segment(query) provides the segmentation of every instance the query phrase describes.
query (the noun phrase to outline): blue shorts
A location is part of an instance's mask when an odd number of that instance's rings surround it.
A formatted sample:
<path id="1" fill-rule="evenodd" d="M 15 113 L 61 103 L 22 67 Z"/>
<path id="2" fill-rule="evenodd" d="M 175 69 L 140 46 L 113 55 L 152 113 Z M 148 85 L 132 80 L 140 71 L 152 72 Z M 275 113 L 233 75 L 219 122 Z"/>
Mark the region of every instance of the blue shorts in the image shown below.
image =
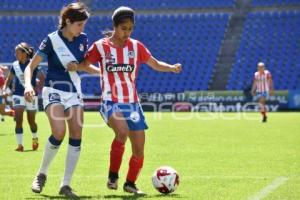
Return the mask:
<path id="1" fill-rule="evenodd" d="M 127 123 L 129 130 L 134 131 L 143 130 L 148 129 L 143 112 L 143 111 L 139 103 L 118 103 L 110 101 L 102 101 L 100 107 L 100 113 L 105 122 L 108 124 L 108 120 L 113 113 L 118 112 L 122 113 Z"/>
<path id="2" fill-rule="evenodd" d="M 269 97 L 269 92 L 256 92 L 256 94 L 255 98 L 258 99 L 262 97 L 266 98 L 267 100 Z"/>

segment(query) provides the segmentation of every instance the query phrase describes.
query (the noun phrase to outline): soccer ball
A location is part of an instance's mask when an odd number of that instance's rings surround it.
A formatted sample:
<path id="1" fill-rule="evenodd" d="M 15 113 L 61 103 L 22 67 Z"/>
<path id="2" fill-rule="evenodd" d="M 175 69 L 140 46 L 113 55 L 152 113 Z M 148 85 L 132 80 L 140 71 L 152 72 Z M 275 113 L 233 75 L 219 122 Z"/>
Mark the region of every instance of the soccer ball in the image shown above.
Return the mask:
<path id="1" fill-rule="evenodd" d="M 171 167 L 167 166 L 162 166 L 155 170 L 155 171 L 152 177 L 152 181 L 154 188 L 158 190 L 160 193 L 167 194 L 174 192 L 179 184 L 179 176 L 176 170 Z"/>

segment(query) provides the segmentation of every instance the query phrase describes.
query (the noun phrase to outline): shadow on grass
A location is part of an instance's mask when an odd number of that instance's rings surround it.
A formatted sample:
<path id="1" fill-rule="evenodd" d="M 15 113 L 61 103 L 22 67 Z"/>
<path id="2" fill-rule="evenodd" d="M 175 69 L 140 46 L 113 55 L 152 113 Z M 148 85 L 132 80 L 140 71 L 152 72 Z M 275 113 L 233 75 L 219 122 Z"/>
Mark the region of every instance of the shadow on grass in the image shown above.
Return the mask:
<path id="1" fill-rule="evenodd" d="M 183 197 L 178 194 L 167 194 L 169 195 L 162 194 L 158 194 L 156 195 L 143 195 L 145 196 L 137 195 L 104 195 L 103 197 L 106 199 L 117 199 L 128 200 L 143 199 L 154 198 L 152 199 L 159 198 L 185 198 Z"/>
<path id="2" fill-rule="evenodd" d="M 88 199 L 118 199 L 127 200 L 146 199 L 150 198 L 154 199 L 159 198 L 164 198 L 165 196 L 166 200 L 168 198 L 185 198 L 177 194 L 170 194 L 166 195 L 162 194 L 159 194 L 155 195 L 143 195 L 145 196 L 137 195 L 109 195 L 85 196 L 80 196 L 76 199 L 83 199 L 81 200 Z M 69 198 L 58 195 L 49 195 L 41 194 L 34 197 L 30 197 L 26 198 L 26 200 L 30 200 L 47 199 L 71 199 Z"/>
<path id="3" fill-rule="evenodd" d="M 33 197 L 29 197 L 25 199 L 30 200 L 46 199 L 77 199 L 75 200 L 83 199 L 81 200 L 88 199 L 97 199 L 97 195 L 96 197 L 94 196 L 80 196 L 77 198 L 70 198 L 58 195 L 50 195 L 40 194 L 40 195 Z"/>

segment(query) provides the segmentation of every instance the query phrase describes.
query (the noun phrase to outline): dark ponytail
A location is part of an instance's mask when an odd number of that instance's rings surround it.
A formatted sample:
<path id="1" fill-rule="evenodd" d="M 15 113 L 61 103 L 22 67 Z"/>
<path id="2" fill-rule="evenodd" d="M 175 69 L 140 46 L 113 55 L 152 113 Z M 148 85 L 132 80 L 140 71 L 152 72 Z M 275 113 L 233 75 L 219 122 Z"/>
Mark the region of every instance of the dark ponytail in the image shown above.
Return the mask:
<path id="1" fill-rule="evenodd" d="M 29 47 L 29 55 L 28 55 L 30 59 L 34 56 L 35 52 L 34 48 L 33 47 Z"/>
<path id="2" fill-rule="evenodd" d="M 31 59 L 34 55 L 35 51 L 33 47 L 29 47 L 31 46 L 27 43 L 25 42 L 21 42 L 23 43 L 18 44 L 15 49 L 18 50 L 16 49 L 22 50 L 22 52 L 26 53 L 28 58 Z"/>

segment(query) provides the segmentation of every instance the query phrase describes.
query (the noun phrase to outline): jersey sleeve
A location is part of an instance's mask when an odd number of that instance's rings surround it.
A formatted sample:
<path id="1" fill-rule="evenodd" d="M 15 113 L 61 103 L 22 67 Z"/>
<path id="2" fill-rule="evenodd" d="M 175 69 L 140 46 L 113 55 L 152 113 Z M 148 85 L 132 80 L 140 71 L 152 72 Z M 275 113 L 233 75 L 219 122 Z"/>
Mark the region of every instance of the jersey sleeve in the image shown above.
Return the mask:
<path id="1" fill-rule="evenodd" d="M 88 50 L 88 51 L 85 56 L 85 59 L 89 61 L 90 63 L 94 64 L 101 61 L 101 59 L 102 59 L 97 47 L 98 46 L 94 43 Z"/>
<path id="2" fill-rule="evenodd" d="M 139 42 L 138 43 L 138 58 L 140 63 L 147 63 L 150 57 L 152 56 L 150 51 L 145 47 L 143 43 Z"/>
<path id="3" fill-rule="evenodd" d="M 47 36 L 41 43 L 38 49 L 37 54 L 41 56 L 45 59 L 47 58 L 50 53 L 51 55 L 52 50 L 53 50 L 51 41 L 49 37 Z"/>
<path id="4" fill-rule="evenodd" d="M 15 71 L 13 65 L 10 69 L 10 73 L 14 75 L 15 75 Z"/>
<path id="5" fill-rule="evenodd" d="M 267 79 L 270 80 L 272 77 L 271 73 L 268 71 L 267 75 Z"/>

